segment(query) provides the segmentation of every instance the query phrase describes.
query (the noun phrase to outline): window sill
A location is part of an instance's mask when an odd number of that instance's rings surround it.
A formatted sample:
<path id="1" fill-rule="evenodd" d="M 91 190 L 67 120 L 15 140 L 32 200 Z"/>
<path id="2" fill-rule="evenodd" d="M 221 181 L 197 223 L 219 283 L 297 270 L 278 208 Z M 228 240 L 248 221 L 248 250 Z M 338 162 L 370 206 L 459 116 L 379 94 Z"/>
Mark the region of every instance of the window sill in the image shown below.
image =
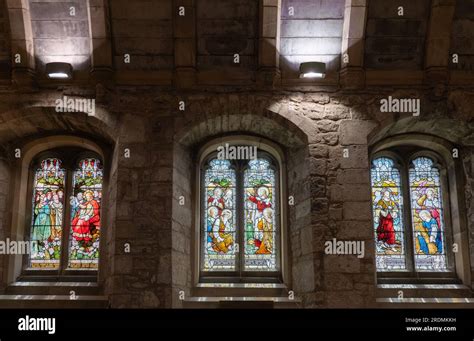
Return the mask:
<path id="1" fill-rule="evenodd" d="M 235 308 L 294 308 L 298 307 L 300 300 L 290 294 L 288 288 L 283 283 L 222 283 L 199 283 L 192 289 L 191 296 L 184 301 L 184 307 L 189 308 L 226 308 L 224 307 Z"/>

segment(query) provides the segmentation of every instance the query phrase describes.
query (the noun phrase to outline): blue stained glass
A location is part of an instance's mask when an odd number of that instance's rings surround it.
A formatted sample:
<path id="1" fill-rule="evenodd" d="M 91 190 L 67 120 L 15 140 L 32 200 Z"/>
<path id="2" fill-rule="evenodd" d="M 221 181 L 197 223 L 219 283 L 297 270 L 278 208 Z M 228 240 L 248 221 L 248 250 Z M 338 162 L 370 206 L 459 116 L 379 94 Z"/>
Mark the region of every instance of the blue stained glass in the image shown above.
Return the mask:
<path id="1" fill-rule="evenodd" d="M 414 238 L 415 260 L 415 268 L 419 271 L 447 271 L 447 262 L 445 248 L 445 232 L 443 216 L 442 195 L 439 170 L 435 166 L 433 160 L 427 157 L 419 157 L 413 161 L 409 171 L 410 194 L 412 219 Z"/>
<path id="2" fill-rule="evenodd" d="M 235 270 L 236 256 L 235 244 L 236 236 L 236 176 L 235 171 L 231 166 L 230 161 L 214 159 L 209 162 L 209 167 L 206 169 L 204 177 L 204 210 L 203 233 L 203 260 L 202 269 L 205 271 L 230 271 Z"/>
<path id="3" fill-rule="evenodd" d="M 277 269 L 276 258 L 276 254 L 278 246 L 276 240 L 277 220 L 275 194 L 275 171 L 272 169 L 269 161 L 265 159 L 257 159 L 249 162 L 248 168 L 244 171 L 245 205 L 245 269 L 253 271 L 274 271 Z"/>

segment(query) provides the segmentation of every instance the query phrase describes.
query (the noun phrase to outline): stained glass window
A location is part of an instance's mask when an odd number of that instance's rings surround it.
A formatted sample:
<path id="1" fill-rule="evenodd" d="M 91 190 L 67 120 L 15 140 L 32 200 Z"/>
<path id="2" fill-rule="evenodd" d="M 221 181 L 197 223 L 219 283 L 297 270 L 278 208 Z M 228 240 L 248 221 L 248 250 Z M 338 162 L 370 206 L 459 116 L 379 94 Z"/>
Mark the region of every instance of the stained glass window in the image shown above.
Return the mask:
<path id="1" fill-rule="evenodd" d="M 265 156 L 247 160 L 234 160 L 212 159 L 206 164 L 204 173 L 202 190 L 203 194 L 203 209 L 202 234 L 203 246 L 201 268 L 204 272 L 215 271 L 231 273 L 239 273 L 244 276 L 251 272 L 277 272 L 279 267 L 278 257 L 279 251 L 278 222 L 280 218 L 276 193 L 277 179 L 277 171 L 272 161 Z"/>
<path id="2" fill-rule="evenodd" d="M 103 173 L 101 164 L 99 160 L 94 158 L 89 158 L 80 161 L 78 169 L 75 170 L 73 177 L 73 194 L 70 198 L 71 216 L 71 223 L 69 253 L 69 267 L 75 269 L 95 269 L 98 267 L 101 220 L 100 213 L 102 191 Z"/>
<path id="3" fill-rule="evenodd" d="M 442 271 L 447 269 L 445 247 L 445 241 L 442 199 L 439 170 L 434 165 L 433 160 L 427 157 L 419 157 L 413 161 L 409 171 L 410 194 L 415 254 L 415 268 L 419 271 Z"/>
<path id="4" fill-rule="evenodd" d="M 203 242 L 204 256 L 203 271 L 228 271 L 235 270 L 236 266 L 236 254 L 235 250 L 236 232 L 236 172 L 232 167 L 230 161 L 215 159 L 209 162 L 209 168 L 205 171 L 204 182 L 205 201 L 204 206 L 204 226 L 205 228 Z"/>
<path id="5" fill-rule="evenodd" d="M 275 186 L 275 171 L 271 168 L 269 160 L 263 159 L 249 160 L 248 167 L 244 173 L 245 206 L 244 223 L 245 233 L 245 270 L 273 271 L 276 270 L 276 253 L 275 255 L 276 236 L 275 229 L 276 225 L 275 202 L 274 198 Z"/>
<path id="6" fill-rule="evenodd" d="M 55 269 L 59 267 L 61 255 L 61 250 L 62 230 L 64 215 L 64 187 L 66 176 L 65 168 L 63 169 L 61 160 L 54 158 L 44 159 L 40 164 L 40 167 L 36 169 L 34 178 L 33 199 L 32 205 L 33 209 L 31 231 L 31 244 L 30 267 L 38 269 Z"/>
<path id="7" fill-rule="evenodd" d="M 83 159 L 79 162 L 77 167 L 72 167 L 59 158 L 46 158 L 40 161 L 34 172 L 34 177 L 32 198 L 31 245 L 31 253 L 29 257 L 28 267 L 32 269 L 60 270 L 66 267 L 70 269 L 85 269 L 94 270 L 98 269 L 100 231 L 101 227 L 100 219 L 103 173 L 101 161 L 93 157 Z"/>
<path id="8" fill-rule="evenodd" d="M 375 241 L 376 247 L 376 266 L 378 271 L 394 271 L 406 269 L 406 261 L 404 243 L 403 208 L 403 202 L 401 190 L 401 181 L 399 169 L 395 168 L 394 160 L 384 157 L 374 159 L 371 172 L 372 190 L 372 203 L 374 218 Z"/>
<path id="9" fill-rule="evenodd" d="M 387 157 L 381 157 L 374 160 L 371 173 L 372 181 L 372 196 L 376 245 L 376 262 L 378 271 L 398 271 L 433 272 L 448 271 L 445 226 L 440 171 L 431 157 L 422 156 L 415 159 L 402 168 L 403 174 L 395 166 L 393 160 Z M 404 206 L 403 200 L 404 190 L 402 183 L 408 184 L 405 194 L 407 201 Z M 401 173 L 405 178 L 405 182 L 401 181 Z M 403 221 L 407 222 L 405 227 Z"/>

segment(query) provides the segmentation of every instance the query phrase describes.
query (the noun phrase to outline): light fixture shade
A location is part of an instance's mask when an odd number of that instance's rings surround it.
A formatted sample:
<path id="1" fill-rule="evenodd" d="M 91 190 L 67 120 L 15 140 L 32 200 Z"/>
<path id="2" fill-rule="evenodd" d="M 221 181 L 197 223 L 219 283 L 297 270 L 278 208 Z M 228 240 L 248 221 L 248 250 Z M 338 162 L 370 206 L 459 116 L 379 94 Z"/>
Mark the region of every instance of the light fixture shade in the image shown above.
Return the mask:
<path id="1" fill-rule="evenodd" d="M 326 72 L 326 64 L 322 62 L 306 62 L 300 64 L 300 78 L 325 78 Z"/>
<path id="2" fill-rule="evenodd" d="M 52 62 L 46 64 L 46 73 L 49 79 L 60 79 L 67 80 L 72 78 L 73 70 L 72 65 L 68 63 L 60 62 Z"/>

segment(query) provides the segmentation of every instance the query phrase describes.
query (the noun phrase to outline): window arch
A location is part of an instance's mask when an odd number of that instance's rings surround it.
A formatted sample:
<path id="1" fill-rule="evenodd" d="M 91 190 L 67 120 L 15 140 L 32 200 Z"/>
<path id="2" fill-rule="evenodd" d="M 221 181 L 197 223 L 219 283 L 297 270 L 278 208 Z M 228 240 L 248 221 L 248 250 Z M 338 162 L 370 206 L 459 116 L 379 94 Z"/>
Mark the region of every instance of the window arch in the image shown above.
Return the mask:
<path id="1" fill-rule="evenodd" d="M 240 277 L 263 276 L 274 277 L 279 276 L 281 251 L 280 238 L 281 229 L 279 172 L 280 168 L 278 161 L 272 154 L 262 151 L 257 151 L 251 159 L 222 159 L 215 151 L 207 154 L 202 160 L 200 182 L 201 213 L 200 234 L 200 246 L 201 252 L 200 269 L 201 277 L 211 276 L 233 276 Z"/>
<path id="2" fill-rule="evenodd" d="M 57 271 L 74 270 L 97 270 L 99 261 L 100 225 L 100 212 L 102 197 L 103 175 L 103 168 L 101 159 L 96 154 L 73 148 L 44 152 L 32 161 L 31 214 L 29 234 L 32 249 L 25 262 L 25 270 L 53 270 Z"/>
<path id="3" fill-rule="evenodd" d="M 379 272 L 408 272 L 415 273 L 422 277 L 424 273 L 445 272 L 454 272 L 453 255 L 446 246 L 451 242 L 451 232 L 449 228 L 449 214 L 445 211 L 450 208 L 446 196 L 448 183 L 445 168 L 437 155 L 429 151 L 415 152 L 409 148 L 399 148 L 398 152 L 388 151 L 377 153 L 372 160 L 371 177 L 373 217 L 376 248 L 376 267 Z"/>

